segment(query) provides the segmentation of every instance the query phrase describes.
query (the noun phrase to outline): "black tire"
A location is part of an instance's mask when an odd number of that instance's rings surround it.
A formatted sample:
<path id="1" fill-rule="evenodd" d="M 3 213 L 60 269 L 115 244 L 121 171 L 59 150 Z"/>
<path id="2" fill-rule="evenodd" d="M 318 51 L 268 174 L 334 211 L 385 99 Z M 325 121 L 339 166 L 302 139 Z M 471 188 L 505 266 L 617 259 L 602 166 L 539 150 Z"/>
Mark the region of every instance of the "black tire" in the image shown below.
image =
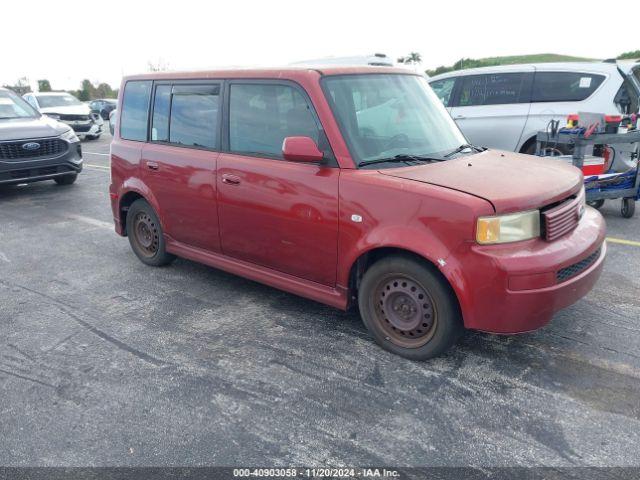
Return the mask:
<path id="1" fill-rule="evenodd" d="M 522 151 L 523 154 L 534 155 L 536 155 L 536 151 L 537 145 L 535 141 L 526 146 L 528 147 Z"/>
<path id="2" fill-rule="evenodd" d="M 623 198 L 622 201 L 621 209 L 621 213 L 624 218 L 631 218 L 634 216 L 635 212 L 635 198 Z"/>
<path id="3" fill-rule="evenodd" d="M 127 213 L 126 222 L 126 227 L 127 233 L 132 250 L 141 261 L 147 265 L 154 266 L 162 266 L 167 265 L 174 261 L 176 257 L 166 252 L 165 245 L 165 241 L 160 222 L 155 212 L 148 202 L 142 199 L 137 199 L 130 207 Z"/>
<path id="4" fill-rule="evenodd" d="M 77 180 L 78 174 L 70 174 L 62 176 L 58 177 L 55 177 L 54 180 L 58 185 L 69 185 L 73 184 Z"/>
<path id="5" fill-rule="evenodd" d="M 605 201 L 605 199 L 597 199 L 599 200 L 589 201 L 587 203 L 588 205 L 594 208 L 599 209 L 604 205 Z"/>
<path id="6" fill-rule="evenodd" d="M 446 280 L 434 268 L 408 256 L 397 255 L 384 258 L 372 265 L 365 273 L 360 287 L 358 302 L 362 319 L 377 343 L 386 350 L 412 360 L 425 360 L 442 354 L 456 342 L 464 330 L 462 318 L 457 300 Z"/>

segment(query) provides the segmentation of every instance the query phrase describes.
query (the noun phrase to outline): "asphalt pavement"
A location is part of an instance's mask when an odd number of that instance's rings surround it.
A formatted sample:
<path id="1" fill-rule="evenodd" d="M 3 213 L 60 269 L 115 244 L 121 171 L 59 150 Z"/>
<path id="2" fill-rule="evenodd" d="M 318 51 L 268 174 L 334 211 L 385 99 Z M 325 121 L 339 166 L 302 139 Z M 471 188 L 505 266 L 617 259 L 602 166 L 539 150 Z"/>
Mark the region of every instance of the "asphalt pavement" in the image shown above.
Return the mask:
<path id="1" fill-rule="evenodd" d="M 609 253 L 601 280 L 587 297 L 556 315 L 548 326 L 534 333 L 508 337 L 469 332 L 449 354 L 428 362 L 412 362 L 378 349 L 355 313 L 347 313 L 180 258 L 170 268 L 146 268 L 133 254 L 126 239 L 114 234 L 108 195 L 109 133 L 99 140 L 82 142 L 86 167 L 74 186 L 58 186 L 51 181 L 0 190 L 0 466 L 124 466 L 157 465 L 311 466 L 368 465 L 421 466 L 640 466 L 640 214 L 629 220 L 620 217 L 619 202 L 609 201 L 602 210 L 608 223 Z"/>

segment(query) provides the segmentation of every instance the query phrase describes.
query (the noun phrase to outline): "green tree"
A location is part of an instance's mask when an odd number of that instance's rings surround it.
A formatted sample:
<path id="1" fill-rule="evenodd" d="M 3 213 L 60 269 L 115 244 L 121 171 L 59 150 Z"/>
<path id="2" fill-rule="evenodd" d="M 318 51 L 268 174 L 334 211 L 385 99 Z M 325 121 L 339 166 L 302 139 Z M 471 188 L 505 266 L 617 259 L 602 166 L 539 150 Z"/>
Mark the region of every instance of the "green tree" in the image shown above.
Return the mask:
<path id="1" fill-rule="evenodd" d="M 636 51 L 631 51 L 623 53 L 616 58 L 618 59 L 640 59 L 640 50 L 634 50 Z"/>
<path id="2" fill-rule="evenodd" d="M 400 63 L 414 65 L 418 64 L 422 62 L 422 58 L 420 53 L 416 52 L 411 52 L 410 54 L 405 57 L 401 57 L 397 59 L 398 63 Z"/>
<path id="3" fill-rule="evenodd" d="M 41 92 L 51 92 L 52 88 L 50 83 L 48 79 L 42 79 L 37 81 L 38 85 L 38 90 Z"/>

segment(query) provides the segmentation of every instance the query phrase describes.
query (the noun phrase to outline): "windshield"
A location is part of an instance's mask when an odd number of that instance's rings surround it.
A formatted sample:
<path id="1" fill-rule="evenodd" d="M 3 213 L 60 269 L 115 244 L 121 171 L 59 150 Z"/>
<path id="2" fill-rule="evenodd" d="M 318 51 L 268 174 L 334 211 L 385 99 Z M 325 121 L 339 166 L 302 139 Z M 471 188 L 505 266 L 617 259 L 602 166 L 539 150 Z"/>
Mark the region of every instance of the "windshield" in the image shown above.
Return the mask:
<path id="1" fill-rule="evenodd" d="M 37 95 L 37 100 L 40 108 L 49 108 L 54 107 L 65 106 L 82 105 L 82 102 L 81 102 L 70 94 L 66 94 L 64 95 Z"/>
<path id="2" fill-rule="evenodd" d="M 8 91 L 0 90 L 0 119 L 23 118 L 34 118 L 40 115 L 24 100 L 12 92 Z"/>
<path id="3" fill-rule="evenodd" d="M 397 155 L 428 156 L 439 158 L 463 144 L 468 143 L 424 78 L 416 75 L 390 74 L 363 74 L 359 75 L 330 76 L 323 79 L 323 85 L 325 92 L 354 160 L 357 164 L 393 157 Z"/>

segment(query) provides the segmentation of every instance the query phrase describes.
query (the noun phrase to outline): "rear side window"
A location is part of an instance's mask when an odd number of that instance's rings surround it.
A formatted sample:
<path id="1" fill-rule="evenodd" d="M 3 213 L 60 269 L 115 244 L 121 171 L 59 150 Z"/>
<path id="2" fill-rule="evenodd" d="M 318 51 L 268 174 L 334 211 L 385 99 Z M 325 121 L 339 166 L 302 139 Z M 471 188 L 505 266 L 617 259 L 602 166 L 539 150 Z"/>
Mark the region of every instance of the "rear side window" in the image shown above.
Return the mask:
<path id="1" fill-rule="evenodd" d="M 532 102 L 564 102 L 581 101 L 586 99 L 601 85 L 605 78 L 604 76 L 600 75 L 575 72 L 536 72 L 532 92 Z"/>
<path id="2" fill-rule="evenodd" d="M 438 97 L 443 103 L 445 106 L 449 106 L 454 85 L 455 85 L 455 78 L 446 78 L 448 79 L 438 80 L 430 83 L 430 85 Z"/>
<path id="3" fill-rule="evenodd" d="M 263 155 L 270 157 L 282 158 L 282 146 L 284 138 L 291 136 L 308 136 L 318 143 L 319 129 L 315 121 L 309 105 L 306 100 L 299 91 L 289 85 L 257 84 L 232 84 L 230 92 L 229 133 L 230 150 L 237 153 L 243 153 Z"/>
<path id="4" fill-rule="evenodd" d="M 218 142 L 218 137 L 220 94 L 220 84 L 190 85 L 184 85 L 160 85 L 156 87 L 151 134 L 151 141 L 167 142 L 178 145 L 216 149 Z"/>
<path id="5" fill-rule="evenodd" d="M 149 103 L 152 81 L 129 81 L 125 86 L 122 111 L 120 125 L 120 136 L 125 139 L 140 141 L 146 141 L 147 133 Z"/>
<path id="6" fill-rule="evenodd" d="M 174 86 L 172 90 L 170 122 L 169 127 L 169 141 L 176 144 L 190 146 L 210 148 L 215 148 L 217 143 L 219 101 L 220 85 L 198 85 L 196 86 Z"/>
<path id="7" fill-rule="evenodd" d="M 473 106 L 526 103 L 529 101 L 528 90 L 527 85 L 531 83 L 526 81 L 526 74 L 522 73 L 506 73 L 502 74 L 492 74 L 465 76 L 461 78 L 461 85 L 458 102 L 458 106 Z"/>

